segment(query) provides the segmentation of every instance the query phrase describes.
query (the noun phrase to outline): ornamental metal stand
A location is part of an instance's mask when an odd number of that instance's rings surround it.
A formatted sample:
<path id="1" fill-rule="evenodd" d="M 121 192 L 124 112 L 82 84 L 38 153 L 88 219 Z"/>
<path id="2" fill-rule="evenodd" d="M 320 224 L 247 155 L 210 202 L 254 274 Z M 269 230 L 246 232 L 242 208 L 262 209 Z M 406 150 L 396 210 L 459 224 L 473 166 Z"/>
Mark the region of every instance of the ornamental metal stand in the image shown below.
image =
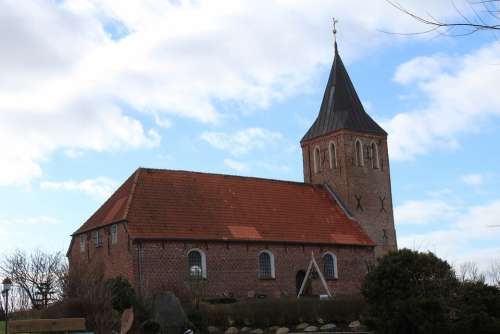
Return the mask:
<path id="1" fill-rule="evenodd" d="M 298 300 L 300 298 L 306 286 L 307 282 L 311 277 L 311 273 L 313 268 L 313 266 L 316 271 L 329 298 L 333 297 L 332 296 L 323 274 L 318 265 L 316 261 L 314 256 L 314 252 L 311 252 L 311 260 L 310 262 L 303 281 L 301 287 L 297 296 Z"/>

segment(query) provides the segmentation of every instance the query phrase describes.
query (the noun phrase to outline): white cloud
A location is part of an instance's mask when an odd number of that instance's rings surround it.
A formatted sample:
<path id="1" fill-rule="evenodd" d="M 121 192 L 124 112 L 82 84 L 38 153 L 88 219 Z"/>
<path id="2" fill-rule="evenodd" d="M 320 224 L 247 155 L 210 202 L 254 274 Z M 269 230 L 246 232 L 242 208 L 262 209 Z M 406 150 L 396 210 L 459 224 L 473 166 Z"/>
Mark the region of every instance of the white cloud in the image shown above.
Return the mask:
<path id="1" fill-rule="evenodd" d="M 497 245 L 500 238 L 500 228 L 494 226 L 499 225 L 500 209 L 500 200 L 495 200 L 485 204 L 466 208 L 460 214 L 449 220 L 448 224 L 441 224 L 435 225 L 433 230 L 427 232 L 417 233 L 411 233 L 398 236 L 398 246 L 412 248 L 423 251 L 429 250 L 446 259 L 453 263 L 461 263 L 472 260 L 478 263 L 484 269 L 493 259 L 497 258 L 500 253 L 500 246 L 490 246 Z"/>
<path id="2" fill-rule="evenodd" d="M 500 43 L 493 43 L 469 54 L 453 58 L 446 58 L 442 54 L 428 57 L 419 57 L 401 65 L 396 72 L 395 80 L 406 84 L 413 83 L 418 91 L 422 94 L 426 107 L 398 114 L 382 124 L 389 133 L 389 146 L 392 158 L 398 160 L 412 159 L 419 155 L 425 154 L 435 149 L 453 149 L 459 146 L 458 135 L 478 131 L 482 123 L 488 118 L 500 116 L 500 96 L 498 92 L 500 81 L 498 64 L 500 63 Z M 430 64 L 434 64 L 430 71 L 420 67 Z"/>
<path id="3" fill-rule="evenodd" d="M 452 63 L 452 59 L 443 55 L 438 55 L 431 57 L 417 57 L 407 62 L 402 64 L 398 67 L 394 76 L 394 80 L 398 83 L 406 85 L 409 84 L 429 80 L 435 77 L 436 73 L 440 73 L 444 70 L 449 68 Z"/>
<path id="4" fill-rule="evenodd" d="M 65 152 L 64 153 L 68 158 L 72 159 L 76 159 L 79 158 L 83 156 L 83 152 L 81 151 L 76 150 L 72 149 L 67 149 L 63 151 Z"/>
<path id="5" fill-rule="evenodd" d="M 0 2 L 0 74 L 0 148 L 2 155 L 0 166 L 0 185 L 26 183 L 43 174 L 40 163 L 56 151 L 69 149 L 77 151 L 94 150 L 101 151 L 156 146 L 159 142 L 159 134 L 142 126 L 138 115 L 167 113 L 213 123 L 221 118 L 215 102 L 228 101 L 241 105 L 260 108 L 303 90 L 320 65 L 329 65 L 332 53 L 330 23 L 332 14 L 342 18 L 339 40 L 345 59 L 353 59 L 390 38 L 377 30 L 414 30 L 419 26 L 383 1 L 318 0 L 312 7 L 309 1 L 173 1 L 153 0 L 145 2 L 132 1 L 94 0 L 69 1 L 5 0 Z M 412 8 L 429 10 L 440 17 L 454 12 L 447 3 L 427 0 L 415 2 Z M 167 127 L 171 124 L 168 118 L 156 117 L 156 126 Z"/>
<path id="6" fill-rule="evenodd" d="M 425 200 L 419 201 L 413 200 L 407 201 L 400 205 L 396 206 L 394 210 L 395 222 L 397 224 L 434 224 L 445 221 L 457 214 L 457 209 L 451 205 L 441 200 L 435 199 L 430 200 Z"/>
<path id="7" fill-rule="evenodd" d="M 468 185 L 473 186 L 479 186 L 483 184 L 484 182 L 484 176 L 481 174 L 466 174 L 468 175 L 463 175 L 461 178 L 462 182 L 463 182 Z"/>
<path id="8" fill-rule="evenodd" d="M 113 180 L 105 177 L 99 177 L 95 179 L 89 179 L 81 181 L 62 181 L 58 182 L 50 181 L 44 181 L 40 183 L 41 189 L 46 190 L 53 190 L 76 191 L 82 192 L 91 197 L 97 200 L 104 200 L 108 198 L 117 187 L 117 183 Z"/>
<path id="9" fill-rule="evenodd" d="M 246 129 L 237 131 L 232 133 L 216 132 L 204 132 L 201 136 L 201 138 L 217 149 L 227 150 L 233 155 L 237 156 L 248 153 L 250 151 L 257 149 L 262 149 L 279 141 L 284 137 L 281 133 L 261 128 L 248 128 Z"/>
<path id="10" fill-rule="evenodd" d="M 248 171 L 249 168 L 248 167 L 245 163 L 237 161 L 230 159 L 224 159 L 224 161 L 223 161 L 225 166 L 238 172 L 244 172 Z"/>

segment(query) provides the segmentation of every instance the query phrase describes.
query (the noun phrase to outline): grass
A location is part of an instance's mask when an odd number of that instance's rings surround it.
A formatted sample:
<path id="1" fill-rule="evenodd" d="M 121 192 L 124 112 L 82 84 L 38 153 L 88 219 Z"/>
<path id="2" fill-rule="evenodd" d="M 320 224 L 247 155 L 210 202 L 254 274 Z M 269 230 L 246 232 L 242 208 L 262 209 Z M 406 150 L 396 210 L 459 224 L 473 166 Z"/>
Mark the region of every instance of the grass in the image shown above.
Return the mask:
<path id="1" fill-rule="evenodd" d="M 4 321 L 0 321 L 0 334 L 4 334 L 5 332 L 5 325 Z"/>

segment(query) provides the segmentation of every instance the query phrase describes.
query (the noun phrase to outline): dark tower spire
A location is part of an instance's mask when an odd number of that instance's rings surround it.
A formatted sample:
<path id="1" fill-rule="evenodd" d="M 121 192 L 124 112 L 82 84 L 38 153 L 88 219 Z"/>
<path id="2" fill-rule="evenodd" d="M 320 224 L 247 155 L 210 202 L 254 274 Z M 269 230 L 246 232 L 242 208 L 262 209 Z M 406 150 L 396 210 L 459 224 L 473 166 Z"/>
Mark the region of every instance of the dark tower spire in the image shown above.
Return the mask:
<path id="1" fill-rule="evenodd" d="M 305 182 L 326 186 L 336 200 L 339 200 L 353 218 L 358 221 L 375 245 L 375 256 L 382 256 L 388 252 L 397 249 L 396 236 L 394 224 L 387 139 L 387 133 L 366 113 L 350 79 L 339 53 L 336 38 L 336 19 L 333 23 L 334 43 L 334 59 L 318 115 L 314 122 L 301 141 Z"/>
<path id="2" fill-rule="evenodd" d="M 365 111 L 361 102 L 352 83 L 338 51 L 335 26 L 336 20 L 334 20 L 334 59 L 318 116 L 301 141 L 302 142 L 342 129 L 364 132 L 383 135 L 388 135 Z"/>

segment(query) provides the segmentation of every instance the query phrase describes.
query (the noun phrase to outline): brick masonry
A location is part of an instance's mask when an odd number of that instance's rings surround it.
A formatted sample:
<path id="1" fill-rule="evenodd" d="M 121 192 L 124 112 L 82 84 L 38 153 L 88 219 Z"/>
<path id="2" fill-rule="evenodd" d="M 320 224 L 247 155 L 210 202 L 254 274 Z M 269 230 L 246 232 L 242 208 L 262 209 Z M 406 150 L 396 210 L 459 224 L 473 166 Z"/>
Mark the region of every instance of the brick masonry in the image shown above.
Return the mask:
<path id="1" fill-rule="evenodd" d="M 111 237 L 109 231 L 109 226 L 98 229 L 102 237 L 102 242 L 100 246 L 96 247 L 92 238 L 92 232 L 84 233 L 86 238 L 84 251 L 80 251 L 80 235 L 74 236 L 72 240 L 68 254 L 70 265 L 78 263 L 88 264 L 100 261 L 104 263 L 105 272 L 105 276 L 109 278 L 111 277 L 122 276 L 127 277 L 133 284 L 134 270 L 134 266 L 132 252 L 133 247 L 126 228 L 126 223 L 117 223 L 117 243 L 113 245 L 111 242 Z"/>
<path id="2" fill-rule="evenodd" d="M 340 130 L 330 134 L 307 141 L 302 143 L 304 180 L 307 183 L 321 184 L 328 183 L 334 190 L 353 215 L 360 223 L 369 236 L 376 244 L 375 253 L 377 257 L 397 248 L 393 214 L 393 210 L 387 140 L 386 136 L 368 134 L 344 130 Z M 357 166 L 355 156 L 355 140 L 360 139 L 363 149 L 363 166 Z M 330 168 L 329 146 L 330 142 L 334 142 L 336 146 L 337 168 Z M 373 157 L 370 146 L 373 141 L 377 144 L 379 156 L 379 168 L 373 168 L 372 161 Z M 318 173 L 314 173 L 314 156 L 313 152 L 316 147 L 320 148 L 320 165 Z"/>
<path id="3" fill-rule="evenodd" d="M 207 297 L 220 297 L 226 295 L 232 295 L 237 298 L 246 298 L 259 294 L 272 298 L 284 295 L 289 296 L 297 295 L 296 276 L 299 270 L 307 270 L 313 251 L 317 262 L 322 269 L 322 254 L 329 251 L 337 257 L 338 278 L 327 281 L 332 292 L 339 294 L 357 294 L 368 266 L 374 260 L 372 247 L 346 246 L 327 246 L 245 243 L 160 241 L 152 241 L 134 242 L 129 249 L 125 229 L 121 229 L 118 244 L 111 246 L 109 253 L 106 246 L 97 248 L 90 242 L 86 252 L 80 253 L 78 242 L 73 242 L 70 252 L 70 261 L 104 261 L 106 278 L 121 275 L 127 277 L 137 290 L 145 294 L 153 294 L 160 291 L 173 291 L 184 301 L 192 297 L 189 281 L 188 260 L 188 252 L 193 249 L 201 249 L 206 255 L 207 277 L 203 284 L 203 294 Z M 274 279 L 259 279 L 258 274 L 259 265 L 258 260 L 259 253 L 264 250 L 271 251 L 274 257 L 276 274 Z M 318 278 L 312 281 L 311 293 L 315 294 L 325 293 Z M 103 245 L 107 243 L 108 235 L 103 238 Z"/>

